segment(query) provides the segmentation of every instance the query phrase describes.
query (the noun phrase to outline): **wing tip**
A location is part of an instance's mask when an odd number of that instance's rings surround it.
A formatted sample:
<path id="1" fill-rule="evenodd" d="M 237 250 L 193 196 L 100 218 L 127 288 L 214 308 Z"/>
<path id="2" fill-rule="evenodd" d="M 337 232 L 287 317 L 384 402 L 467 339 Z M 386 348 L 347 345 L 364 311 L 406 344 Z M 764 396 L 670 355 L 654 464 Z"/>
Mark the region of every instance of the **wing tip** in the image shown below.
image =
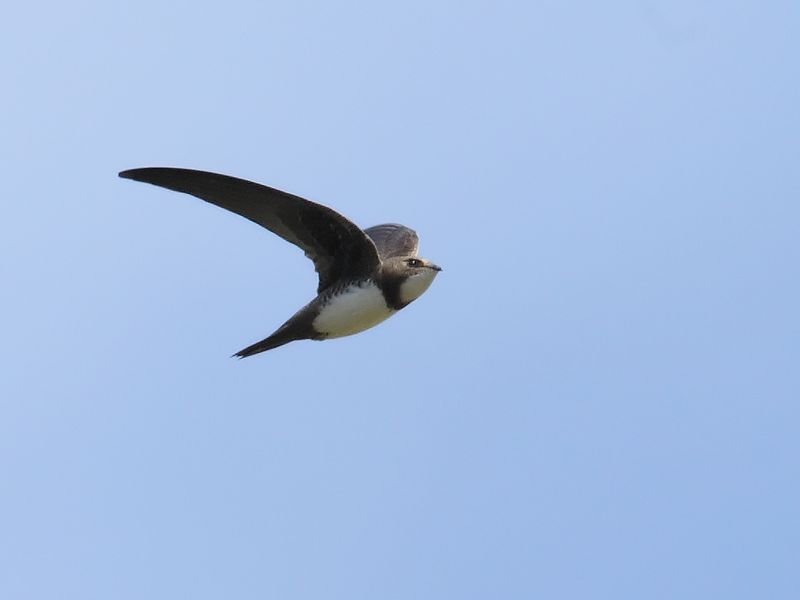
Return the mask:
<path id="1" fill-rule="evenodd" d="M 149 172 L 151 173 L 158 168 L 148 167 L 144 167 L 142 168 L 137 168 L 127 169 L 119 172 L 118 175 L 120 178 L 133 180 L 142 181 L 144 176 Z"/>

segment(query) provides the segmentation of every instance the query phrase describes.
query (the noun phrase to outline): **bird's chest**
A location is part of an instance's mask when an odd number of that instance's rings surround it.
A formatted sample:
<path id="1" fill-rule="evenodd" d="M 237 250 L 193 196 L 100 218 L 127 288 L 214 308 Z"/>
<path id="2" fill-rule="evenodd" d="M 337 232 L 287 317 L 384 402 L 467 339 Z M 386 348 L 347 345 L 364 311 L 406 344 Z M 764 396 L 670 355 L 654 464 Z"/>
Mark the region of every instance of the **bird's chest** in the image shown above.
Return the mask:
<path id="1" fill-rule="evenodd" d="M 341 337 L 358 333 L 374 326 L 391 316 L 396 311 L 388 307 L 381 290 L 374 283 L 364 283 L 349 286 L 331 298 L 322 308 L 313 322 L 313 326 L 316 331 L 330 338 Z"/>

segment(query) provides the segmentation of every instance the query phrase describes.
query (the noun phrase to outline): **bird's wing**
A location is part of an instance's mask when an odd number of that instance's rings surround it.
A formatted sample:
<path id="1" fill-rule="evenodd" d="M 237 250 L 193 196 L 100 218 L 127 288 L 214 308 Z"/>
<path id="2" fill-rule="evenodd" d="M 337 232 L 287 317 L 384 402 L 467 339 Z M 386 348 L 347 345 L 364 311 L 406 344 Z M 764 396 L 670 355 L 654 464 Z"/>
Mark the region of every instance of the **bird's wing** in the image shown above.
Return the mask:
<path id="1" fill-rule="evenodd" d="M 246 180 L 209 172 L 176 168 L 153 167 L 127 170 L 120 173 L 120 177 L 153 184 L 169 189 L 190 194 L 247 218 L 301 248 L 312 261 L 319 276 L 318 293 L 340 278 L 356 278 L 370 274 L 381 262 L 374 243 L 359 227 L 332 209 L 275 189 Z"/>
<path id="2" fill-rule="evenodd" d="M 393 257 L 416 256 L 418 249 L 419 239 L 415 231 L 402 225 L 396 224 L 382 224 L 365 229 L 364 232 L 371 238 L 375 245 L 382 260 Z"/>

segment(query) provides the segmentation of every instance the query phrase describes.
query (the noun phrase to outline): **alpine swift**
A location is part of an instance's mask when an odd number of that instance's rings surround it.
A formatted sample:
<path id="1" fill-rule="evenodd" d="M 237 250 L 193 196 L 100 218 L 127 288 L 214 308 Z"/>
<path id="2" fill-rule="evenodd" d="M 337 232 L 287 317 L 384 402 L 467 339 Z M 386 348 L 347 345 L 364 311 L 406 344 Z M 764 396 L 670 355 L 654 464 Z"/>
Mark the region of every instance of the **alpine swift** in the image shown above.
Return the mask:
<path id="1" fill-rule="evenodd" d="M 247 218 L 299 247 L 313 261 L 319 280 L 316 297 L 298 311 L 272 334 L 236 353 L 235 357 L 244 358 L 294 341 L 306 339 L 319 340 L 353 335 L 379 324 L 421 296 L 431 284 L 441 268 L 427 259 L 418 256 L 418 236 L 412 229 L 398 224 L 382 224 L 363 230 L 332 209 L 291 194 L 250 181 L 211 172 L 178 168 L 153 167 L 127 170 L 119 173 L 120 177 L 148 183 L 192 195 Z"/>

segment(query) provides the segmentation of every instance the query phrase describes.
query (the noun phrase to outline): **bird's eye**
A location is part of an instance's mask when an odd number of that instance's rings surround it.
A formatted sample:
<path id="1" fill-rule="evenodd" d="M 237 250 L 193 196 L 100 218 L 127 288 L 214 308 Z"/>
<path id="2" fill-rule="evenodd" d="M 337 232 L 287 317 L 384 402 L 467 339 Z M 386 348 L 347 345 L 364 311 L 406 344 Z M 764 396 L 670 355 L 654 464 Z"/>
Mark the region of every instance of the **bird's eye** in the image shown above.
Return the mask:
<path id="1" fill-rule="evenodd" d="M 422 265 L 422 261 L 421 261 L 417 259 L 409 259 L 407 262 L 408 265 L 412 267 L 418 267 Z"/>

